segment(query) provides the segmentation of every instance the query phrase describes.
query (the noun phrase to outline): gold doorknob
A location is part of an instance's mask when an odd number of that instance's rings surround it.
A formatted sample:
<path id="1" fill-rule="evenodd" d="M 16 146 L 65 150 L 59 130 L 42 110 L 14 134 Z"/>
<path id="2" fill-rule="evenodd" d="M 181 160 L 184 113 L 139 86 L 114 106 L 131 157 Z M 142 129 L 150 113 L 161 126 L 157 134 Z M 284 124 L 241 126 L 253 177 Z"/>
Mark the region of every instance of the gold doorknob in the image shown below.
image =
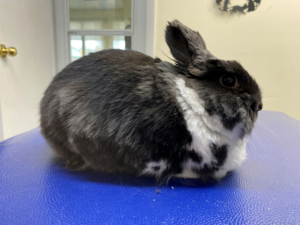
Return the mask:
<path id="1" fill-rule="evenodd" d="M 13 47 L 6 48 L 4 45 L 0 44 L 0 56 L 1 58 L 5 58 L 6 56 L 7 55 L 12 56 L 16 56 L 17 54 L 17 50 Z"/>

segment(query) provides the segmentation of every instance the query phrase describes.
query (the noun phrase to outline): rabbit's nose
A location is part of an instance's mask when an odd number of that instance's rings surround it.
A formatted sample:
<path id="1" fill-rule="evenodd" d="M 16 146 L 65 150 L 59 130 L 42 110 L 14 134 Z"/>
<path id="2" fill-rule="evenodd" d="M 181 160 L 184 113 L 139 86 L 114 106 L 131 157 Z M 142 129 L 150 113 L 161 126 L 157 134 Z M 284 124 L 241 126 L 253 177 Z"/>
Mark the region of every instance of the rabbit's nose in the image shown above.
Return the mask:
<path id="1" fill-rule="evenodd" d="M 254 100 L 251 105 L 251 109 L 255 112 L 256 111 L 258 111 L 262 110 L 263 106 L 261 101 L 258 101 Z"/>

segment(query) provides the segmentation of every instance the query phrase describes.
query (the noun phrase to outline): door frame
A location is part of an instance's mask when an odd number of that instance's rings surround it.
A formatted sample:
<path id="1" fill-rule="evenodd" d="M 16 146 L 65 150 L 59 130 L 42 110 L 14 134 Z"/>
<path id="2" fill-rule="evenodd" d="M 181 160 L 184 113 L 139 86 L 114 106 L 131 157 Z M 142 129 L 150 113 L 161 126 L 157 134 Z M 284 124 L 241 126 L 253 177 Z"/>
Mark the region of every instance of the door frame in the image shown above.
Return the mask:
<path id="1" fill-rule="evenodd" d="M 1 103 L 1 98 L 0 101 L 0 142 L 4 140 L 3 127 L 2 118 Z"/>
<path id="2" fill-rule="evenodd" d="M 101 33 L 100 35 L 105 35 L 106 33 L 118 35 L 125 35 L 127 34 L 132 36 L 132 50 L 139 51 L 152 57 L 154 56 L 154 38 L 155 16 L 155 0 L 132 0 L 132 28 L 130 31 L 122 30 L 114 30 L 88 31 L 84 31 L 85 34 L 89 33 L 89 34 L 93 35 Z M 79 34 L 80 36 L 81 32 L 74 30 L 69 30 L 69 13 L 68 0 L 53 0 L 54 24 L 55 45 L 56 67 L 56 72 L 60 71 L 67 65 L 71 62 L 70 57 L 70 35 Z"/>

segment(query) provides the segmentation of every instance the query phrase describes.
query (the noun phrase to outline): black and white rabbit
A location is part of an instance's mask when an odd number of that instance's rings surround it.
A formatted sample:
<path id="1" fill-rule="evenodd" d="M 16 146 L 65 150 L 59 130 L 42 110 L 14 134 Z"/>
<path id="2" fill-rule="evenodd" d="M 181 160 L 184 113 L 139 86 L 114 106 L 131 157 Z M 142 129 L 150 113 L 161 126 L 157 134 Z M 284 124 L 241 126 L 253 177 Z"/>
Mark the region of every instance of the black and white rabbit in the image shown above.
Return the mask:
<path id="1" fill-rule="evenodd" d="M 166 41 L 175 59 L 176 65 L 156 59 L 135 51 L 105 50 L 82 57 L 69 65 L 57 74 L 46 91 L 41 103 L 41 126 L 43 135 L 51 146 L 65 161 L 68 167 L 74 169 L 90 169 L 110 173 L 130 173 L 154 176 L 158 179 L 166 179 L 172 176 L 191 178 L 223 178 L 227 172 L 239 167 L 246 157 L 246 136 L 250 134 L 258 115 L 258 111 L 262 109 L 261 92 L 256 82 L 240 64 L 235 61 L 227 61 L 218 59 L 209 52 L 201 35 L 175 20 L 166 27 Z"/>

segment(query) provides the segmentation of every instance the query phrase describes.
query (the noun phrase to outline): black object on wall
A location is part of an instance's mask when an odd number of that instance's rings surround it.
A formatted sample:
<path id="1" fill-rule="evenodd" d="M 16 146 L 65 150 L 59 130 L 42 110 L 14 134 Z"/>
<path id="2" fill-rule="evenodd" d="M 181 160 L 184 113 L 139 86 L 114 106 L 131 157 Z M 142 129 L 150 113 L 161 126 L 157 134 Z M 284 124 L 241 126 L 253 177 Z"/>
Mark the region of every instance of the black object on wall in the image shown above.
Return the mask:
<path id="1" fill-rule="evenodd" d="M 218 9 L 223 12 L 226 12 L 230 14 L 246 14 L 247 12 L 251 12 L 256 10 L 259 6 L 261 4 L 261 0 L 248 0 L 248 4 L 241 5 L 237 5 L 231 6 L 231 4 L 230 0 L 216 0 L 217 6 L 218 4 Z"/>

